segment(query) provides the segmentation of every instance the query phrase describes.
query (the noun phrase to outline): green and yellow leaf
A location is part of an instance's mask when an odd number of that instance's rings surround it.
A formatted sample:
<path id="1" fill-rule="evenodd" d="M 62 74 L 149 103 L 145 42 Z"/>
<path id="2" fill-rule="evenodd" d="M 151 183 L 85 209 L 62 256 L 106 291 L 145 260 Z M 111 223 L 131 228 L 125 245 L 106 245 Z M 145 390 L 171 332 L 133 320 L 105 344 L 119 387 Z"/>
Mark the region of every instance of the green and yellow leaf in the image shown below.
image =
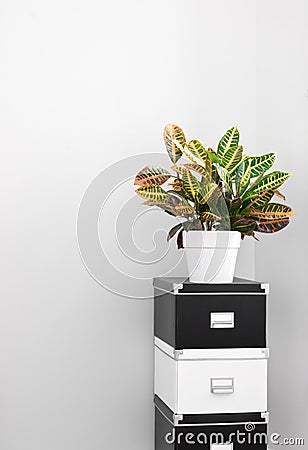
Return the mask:
<path id="1" fill-rule="evenodd" d="M 203 162 L 205 162 L 207 157 L 207 151 L 200 141 L 196 140 L 192 140 L 192 141 L 186 143 L 186 146 L 187 148 L 192 154 Z"/>
<path id="2" fill-rule="evenodd" d="M 173 139 L 175 140 L 173 141 L 175 145 L 179 150 L 180 151 L 182 156 L 184 156 L 190 161 L 194 164 L 199 164 L 199 163 L 192 155 L 187 149 L 187 148 L 182 145 L 177 139 Z"/>
<path id="3" fill-rule="evenodd" d="M 250 198 L 243 199 L 243 206 L 244 210 L 254 208 L 258 208 L 263 206 L 269 203 L 273 197 L 275 192 L 272 190 L 267 190 L 269 191 L 265 191 L 260 194 L 255 194 L 249 197 Z"/>
<path id="4" fill-rule="evenodd" d="M 228 150 L 224 155 L 221 161 L 221 166 L 223 166 L 230 174 L 232 171 L 232 169 L 236 167 L 242 160 L 243 151 L 243 147 L 241 146 L 237 146 L 239 147 L 233 147 Z"/>
<path id="5" fill-rule="evenodd" d="M 168 199 L 163 202 L 152 200 L 148 200 L 143 203 L 148 206 L 156 206 L 162 209 L 166 212 L 174 216 L 181 216 L 187 218 L 195 214 L 194 207 L 190 206 L 186 198 L 181 196 L 177 192 L 167 191 Z"/>
<path id="6" fill-rule="evenodd" d="M 258 219 L 280 219 L 293 216 L 295 214 L 292 208 L 289 206 L 277 203 L 270 203 L 258 209 L 252 209 L 248 212 L 245 213 L 246 216 L 252 216 L 257 218 Z"/>
<path id="7" fill-rule="evenodd" d="M 203 177 L 207 178 L 208 176 L 207 172 L 206 172 L 205 168 L 198 164 L 188 163 L 181 165 L 175 165 L 170 168 L 178 173 L 178 174 L 183 175 L 186 171 L 187 170 L 191 170 L 197 173 Z"/>
<path id="8" fill-rule="evenodd" d="M 163 184 L 172 176 L 168 171 L 163 168 L 159 166 L 146 166 L 136 175 L 134 184 L 137 185 L 142 186 L 161 185 Z"/>
<path id="9" fill-rule="evenodd" d="M 184 164 L 185 168 L 189 170 L 191 170 L 201 175 L 202 177 L 207 178 L 208 178 L 208 175 L 205 169 L 205 168 L 198 164 L 194 164 L 193 163 L 189 164 Z"/>
<path id="10" fill-rule="evenodd" d="M 196 177 L 192 175 L 190 171 L 186 169 L 182 176 L 183 185 L 185 192 L 187 192 L 193 199 L 197 196 L 199 189 L 199 183 Z"/>
<path id="11" fill-rule="evenodd" d="M 262 181 L 262 179 L 264 175 L 264 173 L 263 173 L 261 174 L 257 177 L 257 178 L 252 181 L 248 188 L 249 188 L 249 191 L 253 191 L 253 188 L 258 184 L 261 179 Z"/>
<path id="12" fill-rule="evenodd" d="M 184 146 L 186 139 L 183 130 L 179 126 L 172 124 L 167 124 L 165 127 L 163 136 L 166 148 L 168 153 L 171 160 L 174 164 L 180 159 L 182 155 L 182 151 L 178 147 L 175 142 L 176 141 L 182 146 Z"/>
<path id="13" fill-rule="evenodd" d="M 259 156 L 253 156 L 249 157 L 249 158 L 251 162 L 251 177 L 254 178 L 265 172 L 270 169 L 273 165 L 275 161 L 276 157 L 276 153 L 269 153 Z"/>
<path id="14" fill-rule="evenodd" d="M 194 214 L 195 212 L 194 208 L 188 204 L 179 204 L 179 205 L 174 207 L 175 212 L 180 216 L 189 216 Z"/>
<path id="15" fill-rule="evenodd" d="M 135 192 L 141 197 L 152 202 L 159 203 L 164 203 L 168 202 L 169 196 L 169 194 L 165 191 L 158 185 L 154 185 L 152 186 L 143 186 L 137 189 Z"/>
<path id="16" fill-rule="evenodd" d="M 222 218 L 218 215 L 214 213 L 209 211 L 204 211 L 200 216 L 202 222 L 207 221 L 216 221 L 221 219 Z"/>
<path id="17" fill-rule="evenodd" d="M 208 175 L 209 180 L 211 180 L 217 183 L 219 180 L 219 178 L 217 170 L 215 166 L 216 162 L 213 162 L 217 160 L 211 155 L 214 155 L 210 152 L 208 152 L 208 156 L 205 162 L 205 169 Z"/>
<path id="18" fill-rule="evenodd" d="M 218 158 L 222 159 L 228 151 L 232 148 L 237 148 L 239 144 L 239 132 L 237 128 L 238 127 L 232 127 L 226 132 L 219 142 L 217 152 Z"/>
<path id="19" fill-rule="evenodd" d="M 193 197 L 187 193 L 184 189 L 182 180 L 180 180 L 178 181 L 182 184 L 173 185 L 173 184 L 171 185 L 172 189 L 168 191 L 168 192 L 176 195 L 181 197 L 182 201 L 183 199 L 187 201 L 188 200 L 194 202 L 194 197 Z"/>
<path id="20" fill-rule="evenodd" d="M 170 184 L 170 185 L 173 191 L 181 193 L 184 189 L 183 187 L 183 183 L 181 179 L 177 178 Z"/>
<path id="21" fill-rule="evenodd" d="M 290 174 L 285 172 L 277 171 L 271 173 L 262 177 L 253 187 L 248 189 L 248 191 L 244 194 L 243 201 L 248 199 L 253 198 L 261 194 L 265 191 L 273 190 L 274 191 L 278 189 L 290 176 Z"/>
<path id="22" fill-rule="evenodd" d="M 239 167 L 237 171 L 235 179 L 236 189 L 237 195 L 240 196 L 244 193 L 248 186 L 250 182 L 251 174 L 251 161 L 249 160 L 244 160 Z"/>
<path id="23" fill-rule="evenodd" d="M 178 173 L 178 174 L 183 175 L 184 172 L 185 174 L 186 169 L 184 165 L 174 165 L 170 168 L 173 170 Z"/>

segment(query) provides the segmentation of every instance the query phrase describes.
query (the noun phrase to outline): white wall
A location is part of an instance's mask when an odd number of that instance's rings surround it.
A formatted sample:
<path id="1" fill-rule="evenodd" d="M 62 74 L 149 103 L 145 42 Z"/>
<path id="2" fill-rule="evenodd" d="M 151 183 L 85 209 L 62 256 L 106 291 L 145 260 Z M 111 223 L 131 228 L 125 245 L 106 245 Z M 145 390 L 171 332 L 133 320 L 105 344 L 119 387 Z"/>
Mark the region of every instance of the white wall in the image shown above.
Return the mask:
<path id="1" fill-rule="evenodd" d="M 78 450 L 119 449 L 144 450 L 152 448 L 152 302 L 136 302 L 117 297 L 105 291 L 88 275 L 79 257 L 75 234 L 76 217 L 80 200 L 90 181 L 113 161 L 138 153 L 164 151 L 161 135 L 164 124 L 171 121 L 182 125 L 191 137 L 206 138 L 207 145 L 214 145 L 227 127 L 237 124 L 242 131 L 243 143 L 251 153 L 255 153 L 256 85 L 256 2 L 244 0 L 197 0 L 115 1 L 55 0 L 51 2 L 35 0 L 2 0 L 0 19 L 0 87 L 1 203 L 2 273 L 0 311 L 0 450 Z M 302 141 L 298 140 L 292 151 L 303 151 Z M 286 158 L 286 165 L 291 168 L 297 164 Z M 305 320 L 294 316 L 293 323 Z M 289 133 L 290 144 L 295 141 Z"/>
<path id="2" fill-rule="evenodd" d="M 257 46 L 258 50 L 257 69 L 257 136 L 258 150 L 278 151 L 277 168 L 291 172 L 292 176 L 281 190 L 287 197 L 287 203 L 294 207 L 296 214 L 289 227 L 276 235 L 263 238 L 261 243 L 257 246 L 256 271 L 258 278 L 268 280 L 271 284 L 270 307 L 270 340 L 271 352 L 269 393 L 271 416 L 271 430 L 287 437 L 305 437 L 308 442 L 308 405 L 307 401 L 308 381 L 307 348 L 308 334 L 307 321 L 308 313 L 307 290 L 307 262 L 308 246 L 305 238 L 308 215 L 307 203 L 308 191 L 306 171 L 308 140 L 308 99 L 305 95 L 305 91 L 308 87 L 308 64 L 307 53 L 308 31 L 307 25 L 308 3 L 304 0 L 287 1 L 275 0 L 268 1 L 262 0 L 257 2 Z"/>

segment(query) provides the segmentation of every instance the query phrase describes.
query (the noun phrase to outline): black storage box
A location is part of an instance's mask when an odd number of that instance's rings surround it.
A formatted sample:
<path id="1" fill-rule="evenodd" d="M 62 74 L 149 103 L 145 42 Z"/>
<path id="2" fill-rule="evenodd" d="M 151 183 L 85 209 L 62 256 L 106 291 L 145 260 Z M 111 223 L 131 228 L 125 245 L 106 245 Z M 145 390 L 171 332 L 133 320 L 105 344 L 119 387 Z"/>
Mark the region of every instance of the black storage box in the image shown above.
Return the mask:
<path id="1" fill-rule="evenodd" d="M 176 415 L 163 403 L 159 397 L 155 396 L 155 450 L 187 450 L 192 448 L 200 450 L 244 450 L 248 449 L 261 450 L 266 450 L 268 413 L 223 414 L 199 415 Z"/>
<path id="2" fill-rule="evenodd" d="M 176 278 L 154 278 L 154 335 L 177 350 L 187 349 L 216 348 L 267 348 L 267 304 L 268 284 L 235 278 L 233 284 L 204 284 L 185 282 Z"/>

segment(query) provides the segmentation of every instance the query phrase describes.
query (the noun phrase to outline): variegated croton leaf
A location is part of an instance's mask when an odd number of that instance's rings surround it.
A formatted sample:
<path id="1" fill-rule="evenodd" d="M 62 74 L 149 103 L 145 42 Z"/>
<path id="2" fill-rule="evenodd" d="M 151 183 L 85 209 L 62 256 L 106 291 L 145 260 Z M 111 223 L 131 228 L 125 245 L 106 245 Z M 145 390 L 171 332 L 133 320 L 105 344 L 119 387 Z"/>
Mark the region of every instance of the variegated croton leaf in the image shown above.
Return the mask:
<path id="1" fill-rule="evenodd" d="M 217 154 L 221 161 L 227 152 L 231 149 L 237 148 L 239 144 L 239 132 L 237 128 L 238 127 L 232 127 L 225 133 L 219 142 L 217 150 Z"/>
<path id="2" fill-rule="evenodd" d="M 210 211 L 205 211 L 201 213 L 200 217 L 202 222 L 207 221 L 219 221 L 221 218 L 221 216 Z"/>
<path id="3" fill-rule="evenodd" d="M 187 199 L 178 193 L 173 191 L 167 191 L 167 197 L 162 201 L 152 199 L 150 200 L 146 200 L 143 204 L 150 206 L 156 206 L 162 209 L 169 214 L 174 216 L 183 217 L 190 220 L 194 220 L 196 217 L 195 208 L 188 203 Z"/>
<path id="4" fill-rule="evenodd" d="M 237 146 L 239 147 L 232 147 L 228 150 L 225 153 L 221 161 L 221 166 L 225 168 L 229 173 L 231 175 L 232 175 L 233 169 L 237 167 L 241 163 L 242 159 L 243 151 L 243 147 L 241 146 Z"/>
<path id="5" fill-rule="evenodd" d="M 275 194 L 275 191 L 270 189 L 271 190 L 266 190 L 260 194 L 256 194 L 247 198 L 242 200 L 243 208 L 243 210 L 244 214 L 247 209 L 248 209 L 261 207 L 269 203 L 272 199 Z"/>
<path id="6" fill-rule="evenodd" d="M 161 185 L 163 184 L 172 176 L 168 171 L 163 168 L 159 166 L 146 166 L 136 175 L 135 180 L 135 185 L 144 186 Z"/>
<path id="7" fill-rule="evenodd" d="M 187 169 L 185 167 L 185 170 L 182 175 L 183 186 L 184 190 L 191 198 L 195 199 L 199 191 L 199 182 L 197 178 Z"/>
<path id="8" fill-rule="evenodd" d="M 185 145 L 186 139 L 183 130 L 179 126 L 172 124 L 167 124 L 165 127 L 163 136 L 167 151 L 171 160 L 175 164 L 181 158 L 182 152 L 180 147 Z"/>
<path id="9" fill-rule="evenodd" d="M 276 154 L 274 153 L 269 153 L 259 156 L 253 156 L 249 157 L 249 159 L 251 163 L 251 176 L 252 178 L 257 177 L 261 174 L 264 173 L 272 167 L 274 163 L 276 158 Z"/>
<path id="10" fill-rule="evenodd" d="M 153 203 L 164 203 L 168 202 L 169 196 L 169 194 L 163 189 L 158 185 L 154 185 L 150 186 L 143 186 L 139 188 L 135 191 L 139 196 Z"/>
<path id="11" fill-rule="evenodd" d="M 205 168 L 208 175 L 208 178 L 216 183 L 220 182 L 219 181 L 219 177 L 215 165 L 220 163 L 220 160 L 214 150 L 210 148 L 207 151 L 207 157 L 205 163 Z"/>
<path id="12" fill-rule="evenodd" d="M 279 231 L 286 227 L 289 223 L 289 219 L 287 216 L 286 218 L 280 219 L 279 220 L 275 219 L 269 220 L 263 219 L 259 221 L 256 222 L 256 229 L 254 229 L 258 232 L 265 233 L 274 233 Z"/>
<path id="13" fill-rule="evenodd" d="M 180 179 L 179 178 L 175 178 L 169 185 L 170 185 L 173 191 L 181 193 L 182 192 L 183 194 L 184 190 L 183 185 L 183 181 Z"/>
<path id="14" fill-rule="evenodd" d="M 289 218 L 294 215 L 293 209 L 289 206 L 277 203 L 270 203 L 258 209 L 252 209 L 249 211 L 246 210 L 245 217 L 250 217 L 256 221 L 256 231 L 264 233 L 273 233 L 279 231 L 287 226 L 289 222 Z"/>
<path id="15" fill-rule="evenodd" d="M 186 143 L 186 146 L 189 151 L 196 157 L 204 163 L 205 162 L 208 155 L 207 151 L 200 141 L 196 140 L 191 140 L 191 141 Z"/>
<path id="16" fill-rule="evenodd" d="M 186 169 L 193 171 L 205 178 L 209 178 L 205 167 L 204 167 L 199 164 L 189 163 L 185 163 L 187 164 L 179 165 L 175 165 L 171 167 L 173 170 L 182 175 L 184 174 Z"/>
<path id="17" fill-rule="evenodd" d="M 253 217 L 257 219 L 257 220 L 262 219 L 267 219 L 271 220 L 276 219 L 278 220 L 293 216 L 295 214 L 293 210 L 290 206 L 282 204 L 276 203 L 270 203 L 258 208 L 252 208 L 249 210 L 246 209 L 245 215 Z"/>
<path id="18" fill-rule="evenodd" d="M 257 197 L 267 191 L 274 191 L 278 189 L 290 176 L 290 174 L 285 172 L 278 171 L 274 171 L 269 174 L 264 176 L 255 184 L 247 190 L 243 197 L 243 202 L 253 199 Z"/>
<path id="19" fill-rule="evenodd" d="M 251 159 L 247 159 L 242 162 L 238 168 L 235 178 L 235 184 L 237 196 L 241 196 L 246 190 L 249 185 L 251 177 Z"/>

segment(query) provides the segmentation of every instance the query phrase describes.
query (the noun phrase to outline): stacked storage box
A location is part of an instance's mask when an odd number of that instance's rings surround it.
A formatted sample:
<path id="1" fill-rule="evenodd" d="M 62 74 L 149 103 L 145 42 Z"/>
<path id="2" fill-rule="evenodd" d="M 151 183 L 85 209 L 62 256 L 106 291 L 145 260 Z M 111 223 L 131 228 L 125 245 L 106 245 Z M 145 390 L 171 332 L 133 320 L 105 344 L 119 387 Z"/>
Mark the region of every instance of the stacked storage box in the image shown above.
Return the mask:
<path id="1" fill-rule="evenodd" d="M 266 436 L 268 419 L 267 404 L 267 367 L 269 352 L 267 345 L 267 305 L 268 285 L 236 278 L 232 284 L 209 284 L 181 283 L 175 278 L 155 278 L 154 282 L 155 300 L 154 312 L 155 370 L 155 450 L 183 450 L 192 448 L 217 450 L 266 449 Z"/>

